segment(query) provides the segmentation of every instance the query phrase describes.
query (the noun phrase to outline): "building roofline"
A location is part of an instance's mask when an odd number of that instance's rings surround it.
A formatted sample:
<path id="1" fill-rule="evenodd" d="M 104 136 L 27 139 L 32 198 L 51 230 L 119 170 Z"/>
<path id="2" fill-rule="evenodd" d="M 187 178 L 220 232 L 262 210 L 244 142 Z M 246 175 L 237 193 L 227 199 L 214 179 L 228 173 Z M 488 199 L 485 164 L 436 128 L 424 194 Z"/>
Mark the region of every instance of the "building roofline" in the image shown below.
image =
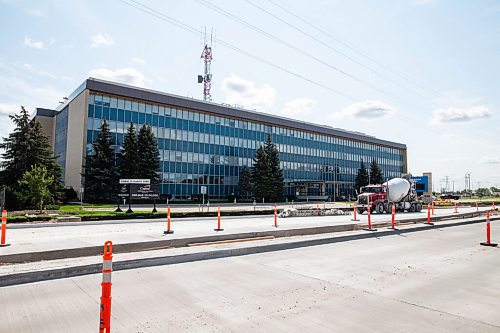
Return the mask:
<path id="1" fill-rule="evenodd" d="M 405 144 L 384 140 L 362 133 L 354 132 L 322 125 L 315 124 L 278 116 L 244 109 L 195 99 L 162 92 L 94 78 L 89 78 L 70 95 L 69 101 L 80 93 L 84 89 L 147 101 L 170 105 L 209 113 L 221 116 L 228 116 L 267 124 L 271 126 L 276 125 L 299 130 L 303 130 L 320 134 L 346 138 L 368 143 L 373 143 L 401 149 L 407 149 Z"/>
<path id="2" fill-rule="evenodd" d="M 40 108 L 36 108 L 35 115 L 34 115 L 35 117 L 39 116 L 48 117 L 53 117 L 59 112 L 57 111 L 52 109 Z"/>

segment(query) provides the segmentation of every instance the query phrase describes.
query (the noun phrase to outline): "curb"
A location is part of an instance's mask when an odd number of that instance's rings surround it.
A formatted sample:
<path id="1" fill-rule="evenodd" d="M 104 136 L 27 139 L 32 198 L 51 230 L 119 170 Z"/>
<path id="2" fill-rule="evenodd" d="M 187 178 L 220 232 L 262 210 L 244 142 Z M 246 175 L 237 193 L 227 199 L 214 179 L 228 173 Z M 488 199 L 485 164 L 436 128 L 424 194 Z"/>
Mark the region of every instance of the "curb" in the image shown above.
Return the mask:
<path id="1" fill-rule="evenodd" d="M 114 253 L 120 253 L 135 252 L 172 247 L 184 247 L 192 243 L 202 243 L 233 240 L 237 239 L 261 237 L 286 237 L 340 232 L 358 230 L 362 229 L 364 225 L 352 223 L 351 224 L 335 225 L 320 227 L 316 227 L 292 229 L 282 229 L 266 231 L 219 235 L 215 235 L 172 239 L 158 240 L 134 243 L 117 244 L 113 245 Z M 9 254 L 0 256 L 0 262 L 13 264 L 18 263 L 72 258 L 81 257 L 96 256 L 102 254 L 102 245 L 85 247 L 22 253 Z M 481 216 L 482 212 L 473 212 L 454 215 L 435 217 L 431 218 L 431 222 L 441 221 L 449 219 L 461 219 L 472 218 Z M 426 218 L 413 218 L 399 221 L 398 225 L 422 223 L 426 221 Z M 387 222 L 379 223 L 373 223 L 373 227 L 382 227 L 387 226 Z"/>
<path id="2" fill-rule="evenodd" d="M 226 249 L 178 255 L 163 256 L 152 258 L 138 259 L 119 261 L 113 263 L 113 270 L 116 271 L 158 266 L 192 262 L 262 253 L 271 252 L 336 243 L 357 240 L 403 234 L 421 231 L 474 224 L 485 222 L 487 218 L 482 218 L 473 220 L 449 223 L 441 225 L 421 225 L 413 228 L 400 230 L 388 230 L 373 232 L 362 233 L 353 235 L 335 236 L 319 239 L 294 241 L 286 243 L 262 245 L 232 249 Z M 0 283 L 0 287 L 10 286 L 43 281 L 73 277 L 99 273 L 102 268 L 102 264 L 91 264 L 58 269 L 12 274 L 1 277 Z M 500 215 L 489 219 L 492 220 L 500 220 Z"/>

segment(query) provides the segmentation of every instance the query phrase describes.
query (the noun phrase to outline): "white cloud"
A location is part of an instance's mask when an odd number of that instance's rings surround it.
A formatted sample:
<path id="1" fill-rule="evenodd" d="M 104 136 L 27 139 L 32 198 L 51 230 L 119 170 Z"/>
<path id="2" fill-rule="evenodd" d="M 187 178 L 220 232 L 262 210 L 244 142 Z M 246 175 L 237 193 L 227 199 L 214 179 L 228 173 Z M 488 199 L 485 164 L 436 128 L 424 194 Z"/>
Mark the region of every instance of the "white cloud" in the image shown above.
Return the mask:
<path id="1" fill-rule="evenodd" d="M 369 120 L 371 119 L 382 118 L 390 117 L 398 111 L 391 106 L 383 102 L 375 100 L 367 100 L 365 101 L 357 102 L 350 105 L 340 112 L 333 113 L 330 117 L 335 119 L 336 118 L 353 117 L 353 118 Z"/>
<path id="2" fill-rule="evenodd" d="M 35 8 L 28 10 L 27 13 L 32 16 L 39 17 L 43 17 L 43 18 L 47 17 L 46 13 L 43 11 L 39 9 Z"/>
<path id="3" fill-rule="evenodd" d="M 271 108 L 275 101 L 276 97 L 276 91 L 268 84 L 258 84 L 252 81 L 246 80 L 235 75 L 231 74 L 230 76 L 225 78 L 222 83 L 222 91 L 225 95 L 225 103 L 239 105 L 249 109 L 265 110 Z"/>
<path id="4" fill-rule="evenodd" d="M 28 37 L 25 37 L 24 42 L 24 44 L 25 46 L 41 50 L 47 49 L 46 48 L 43 41 L 36 41 Z"/>
<path id="5" fill-rule="evenodd" d="M 481 164 L 488 164 L 495 165 L 500 164 L 500 157 L 485 156 L 478 161 Z"/>
<path id="6" fill-rule="evenodd" d="M 431 121 L 431 125 L 436 125 L 442 123 L 448 123 L 463 122 L 472 121 L 472 120 L 490 117 L 492 114 L 490 109 L 483 105 L 467 108 L 442 108 L 434 110 Z"/>
<path id="7" fill-rule="evenodd" d="M 40 76 L 47 77 L 54 79 L 56 79 L 56 76 L 48 72 L 41 70 L 35 69 L 32 65 L 28 63 L 23 63 L 25 64 L 20 65 L 21 68 L 29 72 L 34 73 Z"/>
<path id="8" fill-rule="evenodd" d="M 136 86 L 143 87 L 149 82 L 142 73 L 137 70 L 133 68 L 121 68 L 114 71 L 106 68 L 98 68 L 90 70 L 89 74 L 90 77 L 100 78 L 106 80 L 113 81 Z"/>
<path id="9" fill-rule="evenodd" d="M 12 114 L 17 113 L 21 109 L 19 105 L 12 104 L 0 103 L 0 117 L 8 116 Z"/>
<path id="10" fill-rule="evenodd" d="M 109 46 L 113 45 L 114 43 L 113 39 L 108 35 L 99 33 L 99 34 L 93 36 L 92 39 L 92 47 Z"/>
<path id="11" fill-rule="evenodd" d="M 438 2 L 438 0 L 413 0 L 413 4 L 417 5 L 418 6 L 435 6 Z"/>
<path id="12" fill-rule="evenodd" d="M 27 109 L 32 110 L 37 106 L 40 107 L 55 107 L 57 104 L 65 94 L 49 85 L 45 84 L 43 86 L 35 85 L 18 77 L 12 76 L 0 76 L 0 97 L 8 96 L 9 100 L 20 108 L 20 105 L 24 105 Z"/>
<path id="13" fill-rule="evenodd" d="M 139 58 L 133 58 L 132 61 L 139 64 L 143 65 L 147 62 L 143 59 Z"/>
<path id="14" fill-rule="evenodd" d="M 291 117 L 301 116 L 305 116 L 310 115 L 313 108 L 317 105 L 317 101 L 313 99 L 309 98 L 297 98 L 299 99 L 294 99 L 287 102 L 284 107 L 281 111 L 281 114 Z"/>

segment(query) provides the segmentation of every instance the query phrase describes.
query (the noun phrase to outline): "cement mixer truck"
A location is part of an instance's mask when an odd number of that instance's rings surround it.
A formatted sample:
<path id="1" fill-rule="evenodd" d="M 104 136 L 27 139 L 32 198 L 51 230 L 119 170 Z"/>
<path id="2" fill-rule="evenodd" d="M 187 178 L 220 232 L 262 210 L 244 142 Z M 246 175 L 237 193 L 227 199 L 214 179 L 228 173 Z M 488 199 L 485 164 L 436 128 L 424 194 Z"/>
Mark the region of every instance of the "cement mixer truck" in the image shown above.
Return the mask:
<path id="1" fill-rule="evenodd" d="M 392 204 L 395 204 L 396 211 L 401 212 L 407 211 L 412 212 L 420 212 L 422 209 L 422 204 L 417 195 L 413 181 L 409 178 L 394 178 L 380 185 L 368 185 L 361 188 L 357 200 L 356 205 L 358 213 L 361 214 L 368 210 L 369 205 L 372 213 L 390 213 L 392 209 Z"/>

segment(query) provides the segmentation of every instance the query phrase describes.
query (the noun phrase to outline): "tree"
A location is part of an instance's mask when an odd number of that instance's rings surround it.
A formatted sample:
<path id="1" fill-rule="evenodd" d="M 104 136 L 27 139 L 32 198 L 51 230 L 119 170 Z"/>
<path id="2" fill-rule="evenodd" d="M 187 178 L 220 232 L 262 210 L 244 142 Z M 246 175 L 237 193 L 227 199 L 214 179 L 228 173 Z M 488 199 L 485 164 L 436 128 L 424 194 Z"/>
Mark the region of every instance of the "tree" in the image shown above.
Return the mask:
<path id="1" fill-rule="evenodd" d="M 491 192 L 489 188 L 477 188 L 476 191 L 477 194 L 481 196 L 490 196 L 491 194 Z"/>
<path id="2" fill-rule="evenodd" d="M 271 138 L 271 134 L 268 134 L 268 137 L 265 143 L 265 150 L 268 157 L 268 163 L 270 164 L 270 168 L 272 183 L 272 190 L 270 193 L 270 200 L 275 201 L 282 199 L 284 190 L 284 182 L 283 175 L 282 171 L 280 167 L 279 153 L 276 145 L 272 142 Z"/>
<path id="3" fill-rule="evenodd" d="M 283 195 L 284 184 L 282 172 L 279 166 L 279 153 L 275 145 L 271 140 L 271 136 L 269 133 L 267 140 L 258 149 L 255 156 L 252 171 L 252 179 L 254 184 L 255 196 L 260 199 L 271 200 L 275 201 L 281 199 Z"/>
<path id="4" fill-rule="evenodd" d="M 150 126 L 144 124 L 139 131 L 138 140 L 138 178 L 150 179 L 152 184 L 157 184 L 160 180 L 159 171 L 160 173 L 160 159 L 157 141 L 152 130 Z"/>
<path id="5" fill-rule="evenodd" d="M 50 186 L 49 190 L 52 197 L 57 200 L 62 198 L 62 191 L 61 176 L 62 170 L 57 161 L 47 137 L 43 132 L 41 124 L 37 121 L 29 119 L 29 115 L 25 108 L 21 106 L 21 110 L 20 114 L 10 116 L 15 125 L 15 129 L 7 138 L 3 138 L 0 148 L 5 150 L 2 155 L 3 159 L 1 163 L 0 181 L 8 186 L 7 205 L 11 208 L 19 208 L 19 203 L 16 199 L 16 194 L 19 189 L 19 181 L 27 171 L 31 171 L 35 165 L 46 169 L 48 177 L 52 177 L 54 180 Z"/>
<path id="6" fill-rule="evenodd" d="M 382 184 L 384 181 L 384 177 L 382 172 L 375 159 L 373 159 L 370 166 L 370 183 L 373 184 Z"/>
<path id="7" fill-rule="evenodd" d="M 100 128 L 100 131 L 96 139 L 93 143 L 93 153 L 89 156 L 87 156 L 87 164 L 85 170 L 85 192 L 87 200 L 95 202 L 111 202 L 116 196 L 117 182 L 118 180 L 116 168 L 114 162 L 114 152 L 111 146 L 113 143 L 107 122 L 103 121 Z"/>
<path id="8" fill-rule="evenodd" d="M 44 204 L 53 202 L 53 198 L 50 189 L 54 184 L 55 178 L 49 175 L 47 169 L 44 167 L 39 167 L 34 165 L 31 170 L 24 173 L 22 177 L 18 182 L 19 186 L 19 196 L 27 205 L 31 205 L 38 208 L 41 212 L 43 210 Z"/>
<path id="9" fill-rule="evenodd" d="M 254 186 L 255 195 L 257 199 L 268 198 L 269 194 L 272 190 L 272 184 L 270 164 L 263 144 L 257 150 L 255 156 L 253 160 L 252 175 Z"/>
<path id="10" fill-rule="evenodd" d="M 131 123 L 124 138 L 122 153 L 121 174 L 121 178 L 138 178 L 139 173 L 138 164 L 139 158 L 138 139 L 136 130 L 133 123 Z"/>
<path id="11" fill-rule="evenodd" d="M 250 169 L 246 166 L 243 166 L 243 167 L 240 172 L 238 186 L 238 194 L 243 197 L 248 198 L 253 192 L 253 188 L 252 177 Z"/>
<path id="12" fill-rule="evenodd" d="M 361 162 L 360 167 L 358 170 L 357 176 L 355 178 L 355 191 L 359 191 L 361 187 L 367 186 L 369 182 L 368 171 L 365 166 L 363 159 L 361 159 Z"/>

